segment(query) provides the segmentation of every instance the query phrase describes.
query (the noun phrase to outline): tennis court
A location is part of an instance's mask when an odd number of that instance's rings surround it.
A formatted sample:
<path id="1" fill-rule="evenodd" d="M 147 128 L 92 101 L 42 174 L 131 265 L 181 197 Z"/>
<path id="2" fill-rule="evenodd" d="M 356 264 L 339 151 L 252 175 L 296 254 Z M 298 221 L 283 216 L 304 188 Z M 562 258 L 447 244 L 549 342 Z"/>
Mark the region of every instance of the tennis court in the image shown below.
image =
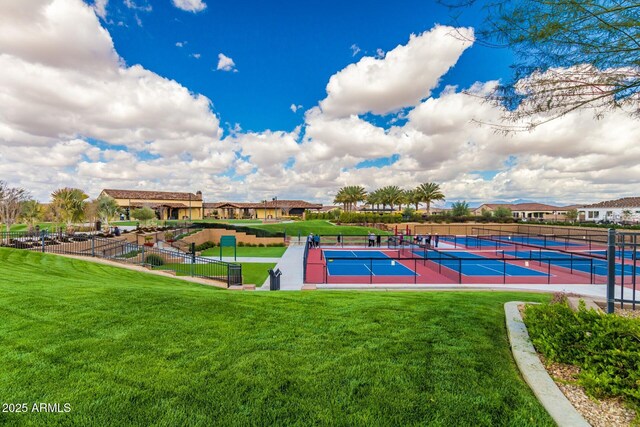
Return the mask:
<path id="1" fill-rule="evenodd" d="M 551 251 L 531 251 L 527 252 L 517 251 L 505 251 L 503 255 L 518 258 L 538 258 L 539 262 L 549 264 L 567 269 L 581 271 L 587 273 L 605 276 L 607 275 L 607 261 L 605 260 L 574 254 Z M 616 263 L 615 270 L 616 275 L 633 275 L 633 274 L 640 275 L 640 269 L 634 269 L 634 265 Z"/>
<path id="2" fill-rule="evenodd" d="M 333 276 L 413 276 L 417 273 L 389 256 L 390 255 L 397 255 L 397 251 L 392 251 L 389 255 L 383 251 L 333 250 L 323 250 L 323 257 L 326 261 L 327 274 Z"/>
<path id="3" fill-rule="evenodd" d="M 309 283 L 363 283 L 374 284 L 397 283 L 444 284 L 448 283 L 469 284 L 602 284 L 606 282 L 607 263 L 600 236 L 582 235 L 577 236 L 544 234 L 528 235 L 503 232 L 491 229 L 472 228 L 480 233 L 472 235 L 439 235 L 439 247 L 435 248 L 434 233 L 429 245 L 428 234 L 413 235 L 403 234 L 386 238 L 386 247 L 368 248 L 366 236 L 359 240 L 325 239 L 322 248 L 309 250 L 305 258 L 305 280 Z M 627 263 L 617 256 L 616 275 L 625 277 L 625 282 L 640 275 L 640 268 L 635 269 L 632 262 Z M 633 256 L 632 251 L 625 251 L 625 261 Z"/>
<path id="4" fill-rule="evenodd" d="M 525 276 L 529 277 L 542 276 L 547 276 L 545 272 L 539 271 L 500 260 L 488 258 L 483 256 L 466 251 L 436 251 L 432 250 L 426 252 L 428 260 L 441 264 L 443 266 L 467 276 Z M 420 255 L 425 252 L 415 251 L 416 255 Z"/>

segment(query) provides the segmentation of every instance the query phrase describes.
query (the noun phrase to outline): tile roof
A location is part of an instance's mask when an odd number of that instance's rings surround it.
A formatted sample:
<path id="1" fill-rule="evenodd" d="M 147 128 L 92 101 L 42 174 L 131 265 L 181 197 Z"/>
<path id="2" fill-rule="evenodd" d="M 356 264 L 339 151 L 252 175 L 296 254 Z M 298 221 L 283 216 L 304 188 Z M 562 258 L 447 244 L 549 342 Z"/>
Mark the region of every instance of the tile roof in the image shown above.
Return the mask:
<path id="1" fill-rule="evenodd" d="M 294 208 L 313 209 L 321 209 L 323 204 L 315 204 L 300 200 L 281 200 L 273 201 L 244 203 L 242 202 L 220 202 L 204 203 L 204 208 L 215 209 L 220 208 L 225 206 L 239 208 L 259 209 L 270 208 L 286 208 L 290 209 Z"/>
<path id="2" fill-rule="evenodd" d="M 161 200 L 178 200 L 182 201 L 189 200 L 202 200 L 202 195 L 198 194 L 183 192 L 146 191 L 138 190 L 129 190 L 105 189 L 102 192 L 116 199 Z"/>
<path id="3" fill-rule="evenodd" d="M 205 203 L 203 204 L 204 208 L 209 209 L 216 209 L 224 207 L 233 208 L 253 208 L 255 205 L 255 203 L 230 202 L 229 202 L 215 202 L 211 203 Z"/>
<path id="4" fill-rule="evenodd" d="M 508 204 L 495 204 L 487 203 L 482 205 L 475 209 L 476 210 L 482 209 L 484 207 L 488 207 L 492 209 L 495 209 L 499 207 L 504 207 L 509 209 L 512 211 L 556 211 L 565 210 L 565 208 L 550 205 L 539 203 L 530 203 Z"/>
<path id="5" fill-rule="evenodd" d="M 640 207 L 640 197 L 627 197 L 623 198 L 614 200 L 604 201 L 597 203 L 585 206 L 587 208 L 635 208 Z"/>

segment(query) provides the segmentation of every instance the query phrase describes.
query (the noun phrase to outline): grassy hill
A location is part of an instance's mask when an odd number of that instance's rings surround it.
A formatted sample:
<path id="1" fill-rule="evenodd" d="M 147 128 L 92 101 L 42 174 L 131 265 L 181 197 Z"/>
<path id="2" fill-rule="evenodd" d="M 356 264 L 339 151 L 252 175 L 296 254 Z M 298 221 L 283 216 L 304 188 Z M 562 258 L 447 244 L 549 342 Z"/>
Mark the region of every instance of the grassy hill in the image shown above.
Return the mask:
<path id="1" fill-rule="evenodd" d="M 25 251 L 0 249 L 0 394 L 3 402 L 70 403 L 71 413 L 0 413 L 0 425 L 312 425 L 554 425 L 518 374 L 507 341 L 502 303 L 515 299 L 544 300 L 547 296 L 503 293 L 439 292 L 232 292 L 102 265 Z"/>
<path id="2" fill-rule="evenodd" d="M 325 220 L 310 220 L 308 221 L 298 221 L 287 223 L 261 224 L 262 225 L 247 224 L 246 226 L 252 228 L 265 230 L 269 230 L 275 232 L 285 232 L 289 236 L 305 236 L 311 233 L 322 235 L 365 235 L 371 232 L 384 235 L 390 233 L 369 227 L 365 227 L 348 225 L 335 225 Z"/>

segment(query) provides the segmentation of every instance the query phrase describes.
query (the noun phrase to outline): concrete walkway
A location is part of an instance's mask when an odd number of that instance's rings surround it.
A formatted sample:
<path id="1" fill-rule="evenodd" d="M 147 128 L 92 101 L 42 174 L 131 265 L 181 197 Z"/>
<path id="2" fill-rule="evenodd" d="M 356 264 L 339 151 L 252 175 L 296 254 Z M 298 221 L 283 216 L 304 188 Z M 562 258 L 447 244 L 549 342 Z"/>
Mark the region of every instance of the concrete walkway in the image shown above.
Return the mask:
<path id="1" fill-rule="evenodd" d="M 510 344 L 514 358 L 523 377 L 541 403 L 557 424 L 561 427 L 589 427 L 590 425 L 574 407 L 554 382 L 541 362 L 532 344 L 517 305 L 525 303 L 518 301 L 512 301 L 505 304 L 506 323 Z"/>
<path id="2" fill-rule="evenodd" d="M 303 261 L 305 245 L 290 245 L 280 259 L 276 259 L 277 264 L 275 269 L 279 269 L 282 273 L 280 280 L 280 290 L 301 290 L 303 285 Z M 269 277 L 259 290 L 269 291 Z"/>

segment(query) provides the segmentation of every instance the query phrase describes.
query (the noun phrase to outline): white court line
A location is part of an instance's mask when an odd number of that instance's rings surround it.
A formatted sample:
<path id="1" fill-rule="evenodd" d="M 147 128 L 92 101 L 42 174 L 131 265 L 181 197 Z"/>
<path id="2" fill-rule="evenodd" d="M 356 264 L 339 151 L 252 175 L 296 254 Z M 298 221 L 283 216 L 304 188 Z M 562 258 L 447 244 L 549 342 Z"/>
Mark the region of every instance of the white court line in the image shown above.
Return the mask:
<path id="1" fill-rule="evenodd" d="M 481 267 L 486 269 L 492 271 L 502 274 L 506 275 L 507 276 L 511 276 L 510 274 L 506 274 L 503 269 L 503 271 L 502 271 L 491 268 L 481 264 L 471 264 L 473 265 Z"/>

